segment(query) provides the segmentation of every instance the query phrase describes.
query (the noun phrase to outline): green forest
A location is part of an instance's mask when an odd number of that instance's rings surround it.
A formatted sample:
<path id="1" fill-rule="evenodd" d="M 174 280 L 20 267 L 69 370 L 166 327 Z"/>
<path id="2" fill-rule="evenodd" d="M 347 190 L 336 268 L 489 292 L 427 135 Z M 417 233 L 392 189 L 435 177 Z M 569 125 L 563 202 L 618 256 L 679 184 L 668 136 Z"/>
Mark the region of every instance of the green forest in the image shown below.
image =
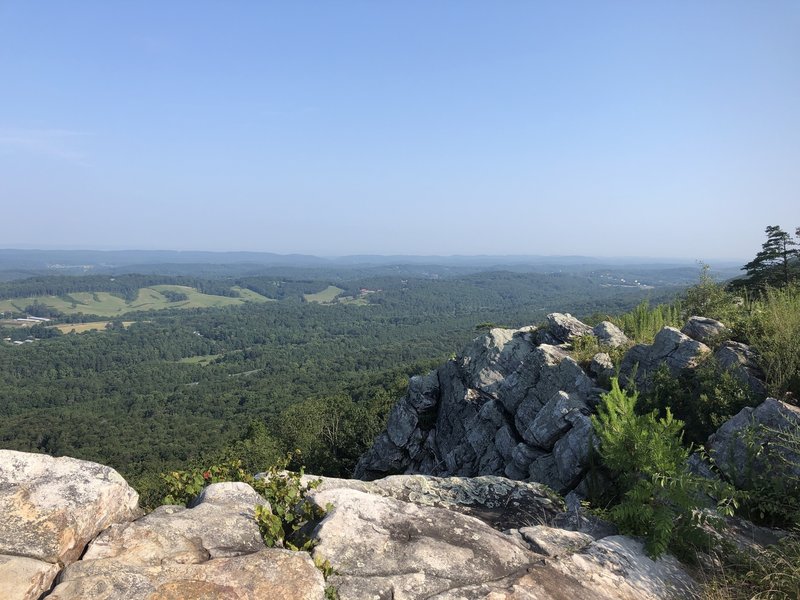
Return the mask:
<path id="1" fill-rule="evenodd" d="M 336 282 L 341 297 L 364 297 L 361 303 L 307 301 L 305 296 L 326 290 L 335 281 L 264 277 L 206 280 L 142 275 L 116 276 L 40 277 L 3 284 L 1 299 L 38 297 L 39 314 L 53 320 L 22 328 L 8 316 L 0 327 L 0 394 L 0 447 L 96 460 L 113 466 L 145 492 L 162 471 L 215 460 L 239 445 L 269 438 L 253 461 L 270 459 L 299 447 L 311 472 L 345 476 L 381 428 L 391 405 L 404 391 L 408 376 L 428 370 L 457 351 L 476 334 L 476 325 L 489 322 L 510 326 L 532 325 L 556 309 L 580 315 L 623 312 L 647 298 L 654 302 L 671 298 L 678 288 L 669 285 L 654 290 L 606 285 L 603 280 L 580 274 L 487 272 L 447 278 L 419 278 L 383 275 Z M 47 311 L 46 298 L 101 292 L 132 298 L 144 288 L 178 284 L 216 294 L 238 287 L 275 301 L 204 308 L 180 307 L 122 313 L 98 331 L 62 334 L 82 322 L 96 323 L 101 315 Z M 333 417 L 346 423 L 326 445 L 319 441 L 319 430 Z"/>

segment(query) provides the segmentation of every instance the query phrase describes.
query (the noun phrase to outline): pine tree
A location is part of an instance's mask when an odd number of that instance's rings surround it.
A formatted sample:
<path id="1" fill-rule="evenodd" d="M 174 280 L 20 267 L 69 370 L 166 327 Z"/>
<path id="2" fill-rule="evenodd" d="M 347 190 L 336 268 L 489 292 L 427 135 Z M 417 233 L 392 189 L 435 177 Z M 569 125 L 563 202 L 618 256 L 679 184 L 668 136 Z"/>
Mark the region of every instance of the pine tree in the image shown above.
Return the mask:
<path id="1" fill-rule="evenodd" d="M 789 284 L 796 275 L 797 268 L 795 263 L 800 255 L 800 251 L 795 247 L 799 244 L 790 234 L 784 231 L 778 226 L 768 226 L 765 230 L 768 239 L 762 244 L 762 249 L 753 260 L 746 264 L 742 269 L 746 271 L 748 276 L 746 283 L 752 286 L 761 287 L 768 285 L 779 287 Z M 796 231 L 797 236 L 800 237 L 800 226 Z"/>

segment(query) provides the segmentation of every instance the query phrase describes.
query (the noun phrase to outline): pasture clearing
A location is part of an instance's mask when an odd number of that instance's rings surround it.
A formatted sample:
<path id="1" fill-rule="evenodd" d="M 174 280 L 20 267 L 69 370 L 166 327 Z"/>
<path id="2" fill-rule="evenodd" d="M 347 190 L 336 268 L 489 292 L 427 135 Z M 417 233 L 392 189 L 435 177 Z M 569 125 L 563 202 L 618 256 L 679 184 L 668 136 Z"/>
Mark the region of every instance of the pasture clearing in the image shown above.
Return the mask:
<path id="1" fill-rule="evenodd" d="M 129 301 L 106 292 L 77 292 L 60 296 L 41 296 L 0 300 L 0 311 L 12 311 L 23 314 L 26 307 L 37 302 L 65 314 L 89 314 L 113 318 L 132 311 L 159 310 L 174 308 L 204 308 L 239 305 L 251 302 L 266 302 L 271 300 L 250 290 L 236 289 L 242 297 L 231 297 L 206 294 L 188 286 L 170 285 L 158 285 L 139 289 L 136 299 Z M 171 291 L 186 294 L 187 300 L 172 302 L 160 292 Z"/>
<path id="2" fill-rule="evenodd" d="M 333 303 L 336 299 L 344 290 L 336 286 L 330 285 L 325 289 L 316 293 L 302 295 L 307 302 L 312 302 L 322 304 L 328 304 Z"/>
<path id="3" fill-rule="evenodd" d="M 107 321 L 93 321 L 95 322 L 79 323 L 74 323 L 54 325 L 53 327 L 65 334 L 74 332 L 75 333 L 84 333 L 88 331 L 104 331 L 109 322 Z M 125 328 L 127 328 L 136 321 L 123 321 L 122 323 Z"/>

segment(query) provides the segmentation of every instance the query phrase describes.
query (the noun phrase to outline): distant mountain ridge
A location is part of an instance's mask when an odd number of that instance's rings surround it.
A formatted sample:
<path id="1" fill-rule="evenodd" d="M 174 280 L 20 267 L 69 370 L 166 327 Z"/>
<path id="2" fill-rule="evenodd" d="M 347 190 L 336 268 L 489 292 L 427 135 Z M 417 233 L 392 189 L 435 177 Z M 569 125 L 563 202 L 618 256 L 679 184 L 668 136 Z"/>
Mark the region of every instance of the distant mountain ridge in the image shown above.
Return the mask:
<path id="1" fill-rule="evenodd" d="M 319 266 L 408 265 L 470 266 L 487 267 L 509 265 L 589 265 L 593 266 L 612 265 L 638 265 L 681 266 L 692 265 L 695 261 L 687 259 L 640 257 L 595 257 L 575 255 L 383 255 L 376 254 L 323 257 L 305 254 L 286 254 L 238 251 L 228 252 L 157 250 L 65 250 L 0 249 L 0 270 L 50 269 L 55 270 L 65 270 L 81 268 L 108 269 L 136 265 L 179 264 L 247 264 L 272 266 L 321 267 Z M 742 261 L 718 260 L 716 264 L 720 266 L 738 266 Z"/>

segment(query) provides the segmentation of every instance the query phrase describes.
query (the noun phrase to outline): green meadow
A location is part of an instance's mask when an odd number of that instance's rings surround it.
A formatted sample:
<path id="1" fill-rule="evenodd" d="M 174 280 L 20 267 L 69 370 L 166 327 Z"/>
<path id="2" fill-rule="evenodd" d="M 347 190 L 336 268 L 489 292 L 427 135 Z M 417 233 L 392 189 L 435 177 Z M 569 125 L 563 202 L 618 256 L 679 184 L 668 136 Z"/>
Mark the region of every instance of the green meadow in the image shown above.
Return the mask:
<path id="1" fill-rule="evenodd" d="M 47 296 L 16 298 L 0 300 L 0 311 L 9 311 L 24 312 L 26 307 L 36 302 L 46 305 L 65 314 L 92 314 L 104 317 L 116 317 L 134 311 L 145 311 L 181 308 L 206 308 L 239 305 L 250 302 L 266 302 L 271 300 L 250 290 L 234 287 L 241 297 L 231 297 L 206 294 L 188 286 L 170 285 L 157 285 L 140 289 L 136 298 L 132 302 L 106 292 L 77 292 L 60 296 Z M 171 302 L 162 292 L 166 291 L 178 292 L 186 295 L 186 300 Z"/>

